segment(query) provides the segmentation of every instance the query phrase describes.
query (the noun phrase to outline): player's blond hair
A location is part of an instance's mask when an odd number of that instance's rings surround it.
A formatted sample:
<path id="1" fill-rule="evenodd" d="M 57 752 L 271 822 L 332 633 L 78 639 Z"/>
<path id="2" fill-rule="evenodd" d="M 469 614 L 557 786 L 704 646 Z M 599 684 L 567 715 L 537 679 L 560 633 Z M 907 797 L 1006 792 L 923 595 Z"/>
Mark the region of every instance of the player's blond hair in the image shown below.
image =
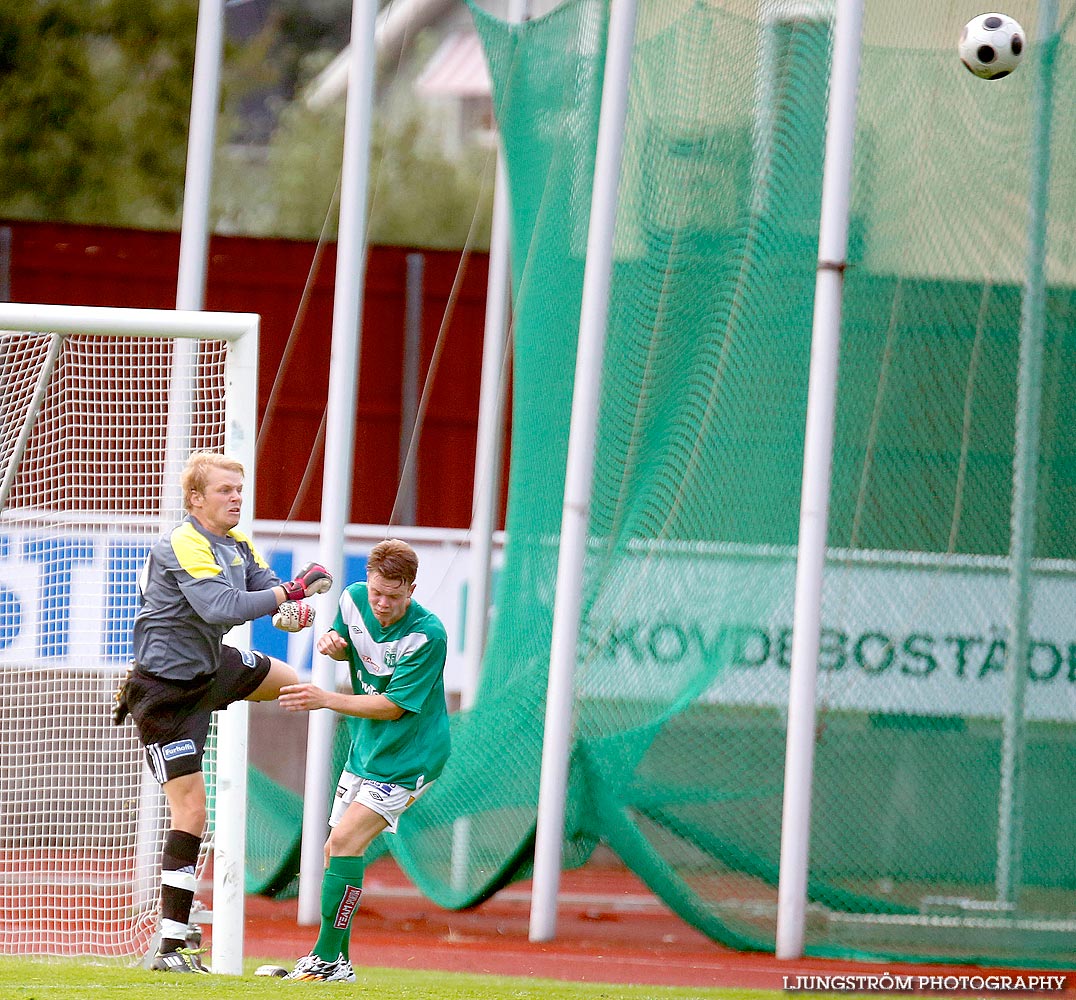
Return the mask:
<path id="1" fill-rule="evenodd" d="M 184 507 L 189 513 L 192 509 L 190 499 L 192 492 L 204 493 L 211 469 L 222 469 L 245 476 L 244 468 L 240 462 L 219 453 L 201 451 L 190 454 L 180 478 Z"/>
<path id="2" fill-rule="evenodd" d="M 415 583 L 418 567 L 418 556 L 410 545 L 400 539 L 386 539 L 373 547 L 367 561 L 367 574 L 377 573 L 387 580 L 399 580 L 408 585 Z"/>

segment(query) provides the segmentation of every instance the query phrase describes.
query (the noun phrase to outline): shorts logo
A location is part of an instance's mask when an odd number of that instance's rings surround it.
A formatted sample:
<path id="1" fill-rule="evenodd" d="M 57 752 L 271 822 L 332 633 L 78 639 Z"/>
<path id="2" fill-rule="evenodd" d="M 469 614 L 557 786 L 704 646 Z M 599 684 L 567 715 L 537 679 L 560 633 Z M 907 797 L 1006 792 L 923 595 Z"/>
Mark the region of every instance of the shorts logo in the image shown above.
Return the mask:
<path id="1" fill-rule="evenodd" d="M 344 895 L 335 917 L 333 925 L 335 929 L 343 930 L 347 928 L 354 912 L 357 908 L 362 891 L 361 887 L 346 885 Z"/>
<path id="2" fill-rule="evenodd" d="M 184 739 L 167 744 L 161 747 L 161 753 L 166 761 L 171 761 L 181 757 L 190 756 L 195 755 L 196 751 L 194 741 L 189 739 Z"/>
<path id="3" fill-rule="evenodd" d="M 372 800 L 382 802 L 390 798 L 395 788 L 394 784 L 388 783 L 380 783 L 369 781 L 365 782 L 366 792 Z"/>
<path id="4" fill-rule="evenodd" d="M 243 663 L 248 669 L 252 669 L 256 667 L 257 663 L 256 657 L 254 652 L 246 650 L 240 650 L 241 657 Z"/>

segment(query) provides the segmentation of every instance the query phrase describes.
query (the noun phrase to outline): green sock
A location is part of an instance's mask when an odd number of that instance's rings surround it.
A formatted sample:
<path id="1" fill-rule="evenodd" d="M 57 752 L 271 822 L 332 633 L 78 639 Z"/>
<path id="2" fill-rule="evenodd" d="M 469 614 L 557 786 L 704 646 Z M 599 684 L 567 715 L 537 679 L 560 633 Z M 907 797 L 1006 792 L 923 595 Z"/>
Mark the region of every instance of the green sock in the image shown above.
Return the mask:
<path id="1" fill-rule="evenodd" d="M 358 907 L 364 870 L 364 857 L 331 857 L 328 868 L 323 877 L 321 896 L 321 922 L 319 934 L 313 950 L 318 957 L 327 962 L 335 961 L 346 946 L 352 916 Z"/>

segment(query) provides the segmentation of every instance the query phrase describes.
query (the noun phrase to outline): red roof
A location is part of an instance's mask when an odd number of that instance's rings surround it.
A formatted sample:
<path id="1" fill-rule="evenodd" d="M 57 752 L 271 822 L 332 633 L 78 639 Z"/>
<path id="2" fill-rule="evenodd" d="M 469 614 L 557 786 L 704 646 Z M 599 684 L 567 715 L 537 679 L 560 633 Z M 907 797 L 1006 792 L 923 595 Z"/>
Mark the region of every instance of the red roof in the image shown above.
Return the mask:
<path id="1" fill-rule="evenodd" d="M 478 36 L 472 32 L 459 31 L 448 35 L 438 48 L 416 81 L 415 87 L 418 92 L 431 96 L 452 96 L 461 98 L 488 97 L 492 90 L 484 56 Z"/>

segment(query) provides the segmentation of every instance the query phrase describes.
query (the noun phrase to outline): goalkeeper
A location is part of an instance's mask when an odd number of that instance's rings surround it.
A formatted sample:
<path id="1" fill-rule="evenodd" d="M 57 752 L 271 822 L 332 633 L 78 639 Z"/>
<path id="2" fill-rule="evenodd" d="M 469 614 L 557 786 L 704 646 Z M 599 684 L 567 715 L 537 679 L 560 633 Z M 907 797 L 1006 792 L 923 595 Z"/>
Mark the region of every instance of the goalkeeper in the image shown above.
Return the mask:
<path id="1" fill-rule="evenodd" d="M 297 683 L 297 675 L 290 665 L 253 650 L 241 650 L 223 643 L 224 634 L 233 626 L 276 612 L 273 623 L 292 632 L 313 622 L 313 610 L 300 599 L 329 590 L 333 579 L 323 567 L 310 563 L 292 582 L 282 583 L 239 530 L 244 474 L 242 464 L 217 453 L 197 452 L 189 457 L 180 480 L 187 517 L 152 547 L 139 579 L 141 603 L 133 629 L 133 666 L 115 698 L 114 721 L 119 725 L 129 711 L 136 724 L 151 772 L 163 788 L 171 816 L 161 858 L 161 943 L 150 967 L 161 972 L 206 973 L 197 951 L 186 947 L 188 924 L 196 886 L 196 866 L 206 819 L 206 791 L 201 762 L 213 712 L 241 699 L 263 701 L 275 699 L 283 686 Z"/>
<path id="2" fill-rule="evenodd" d="M 438 617 L 412 600 L 419 558 L 405 541 L 388 539 L 373 547 L 367 562 L 367 582 L 351 584 L 341 596 L 333 627 L 316 640 L 319 653 L 349 664 L 353 694 L 324 690 L 312 684 L 296 684 L 282 689 L 279 703 L 290 712 L 328 708 L 345 716 L 351 739 L 350 752 L 338 783 L 330 818 L 321 891 L 321 925 L 314 947 L 285 978 L 313 982 L 355 982 L 348 945 L 351 919 L 361 896 L 365 850 L 382 830 L 396 831 L 399 818 L 442 771 L 449 753 L 449 727 L 443 681 L 447 650 L 446 632 Z"/>

